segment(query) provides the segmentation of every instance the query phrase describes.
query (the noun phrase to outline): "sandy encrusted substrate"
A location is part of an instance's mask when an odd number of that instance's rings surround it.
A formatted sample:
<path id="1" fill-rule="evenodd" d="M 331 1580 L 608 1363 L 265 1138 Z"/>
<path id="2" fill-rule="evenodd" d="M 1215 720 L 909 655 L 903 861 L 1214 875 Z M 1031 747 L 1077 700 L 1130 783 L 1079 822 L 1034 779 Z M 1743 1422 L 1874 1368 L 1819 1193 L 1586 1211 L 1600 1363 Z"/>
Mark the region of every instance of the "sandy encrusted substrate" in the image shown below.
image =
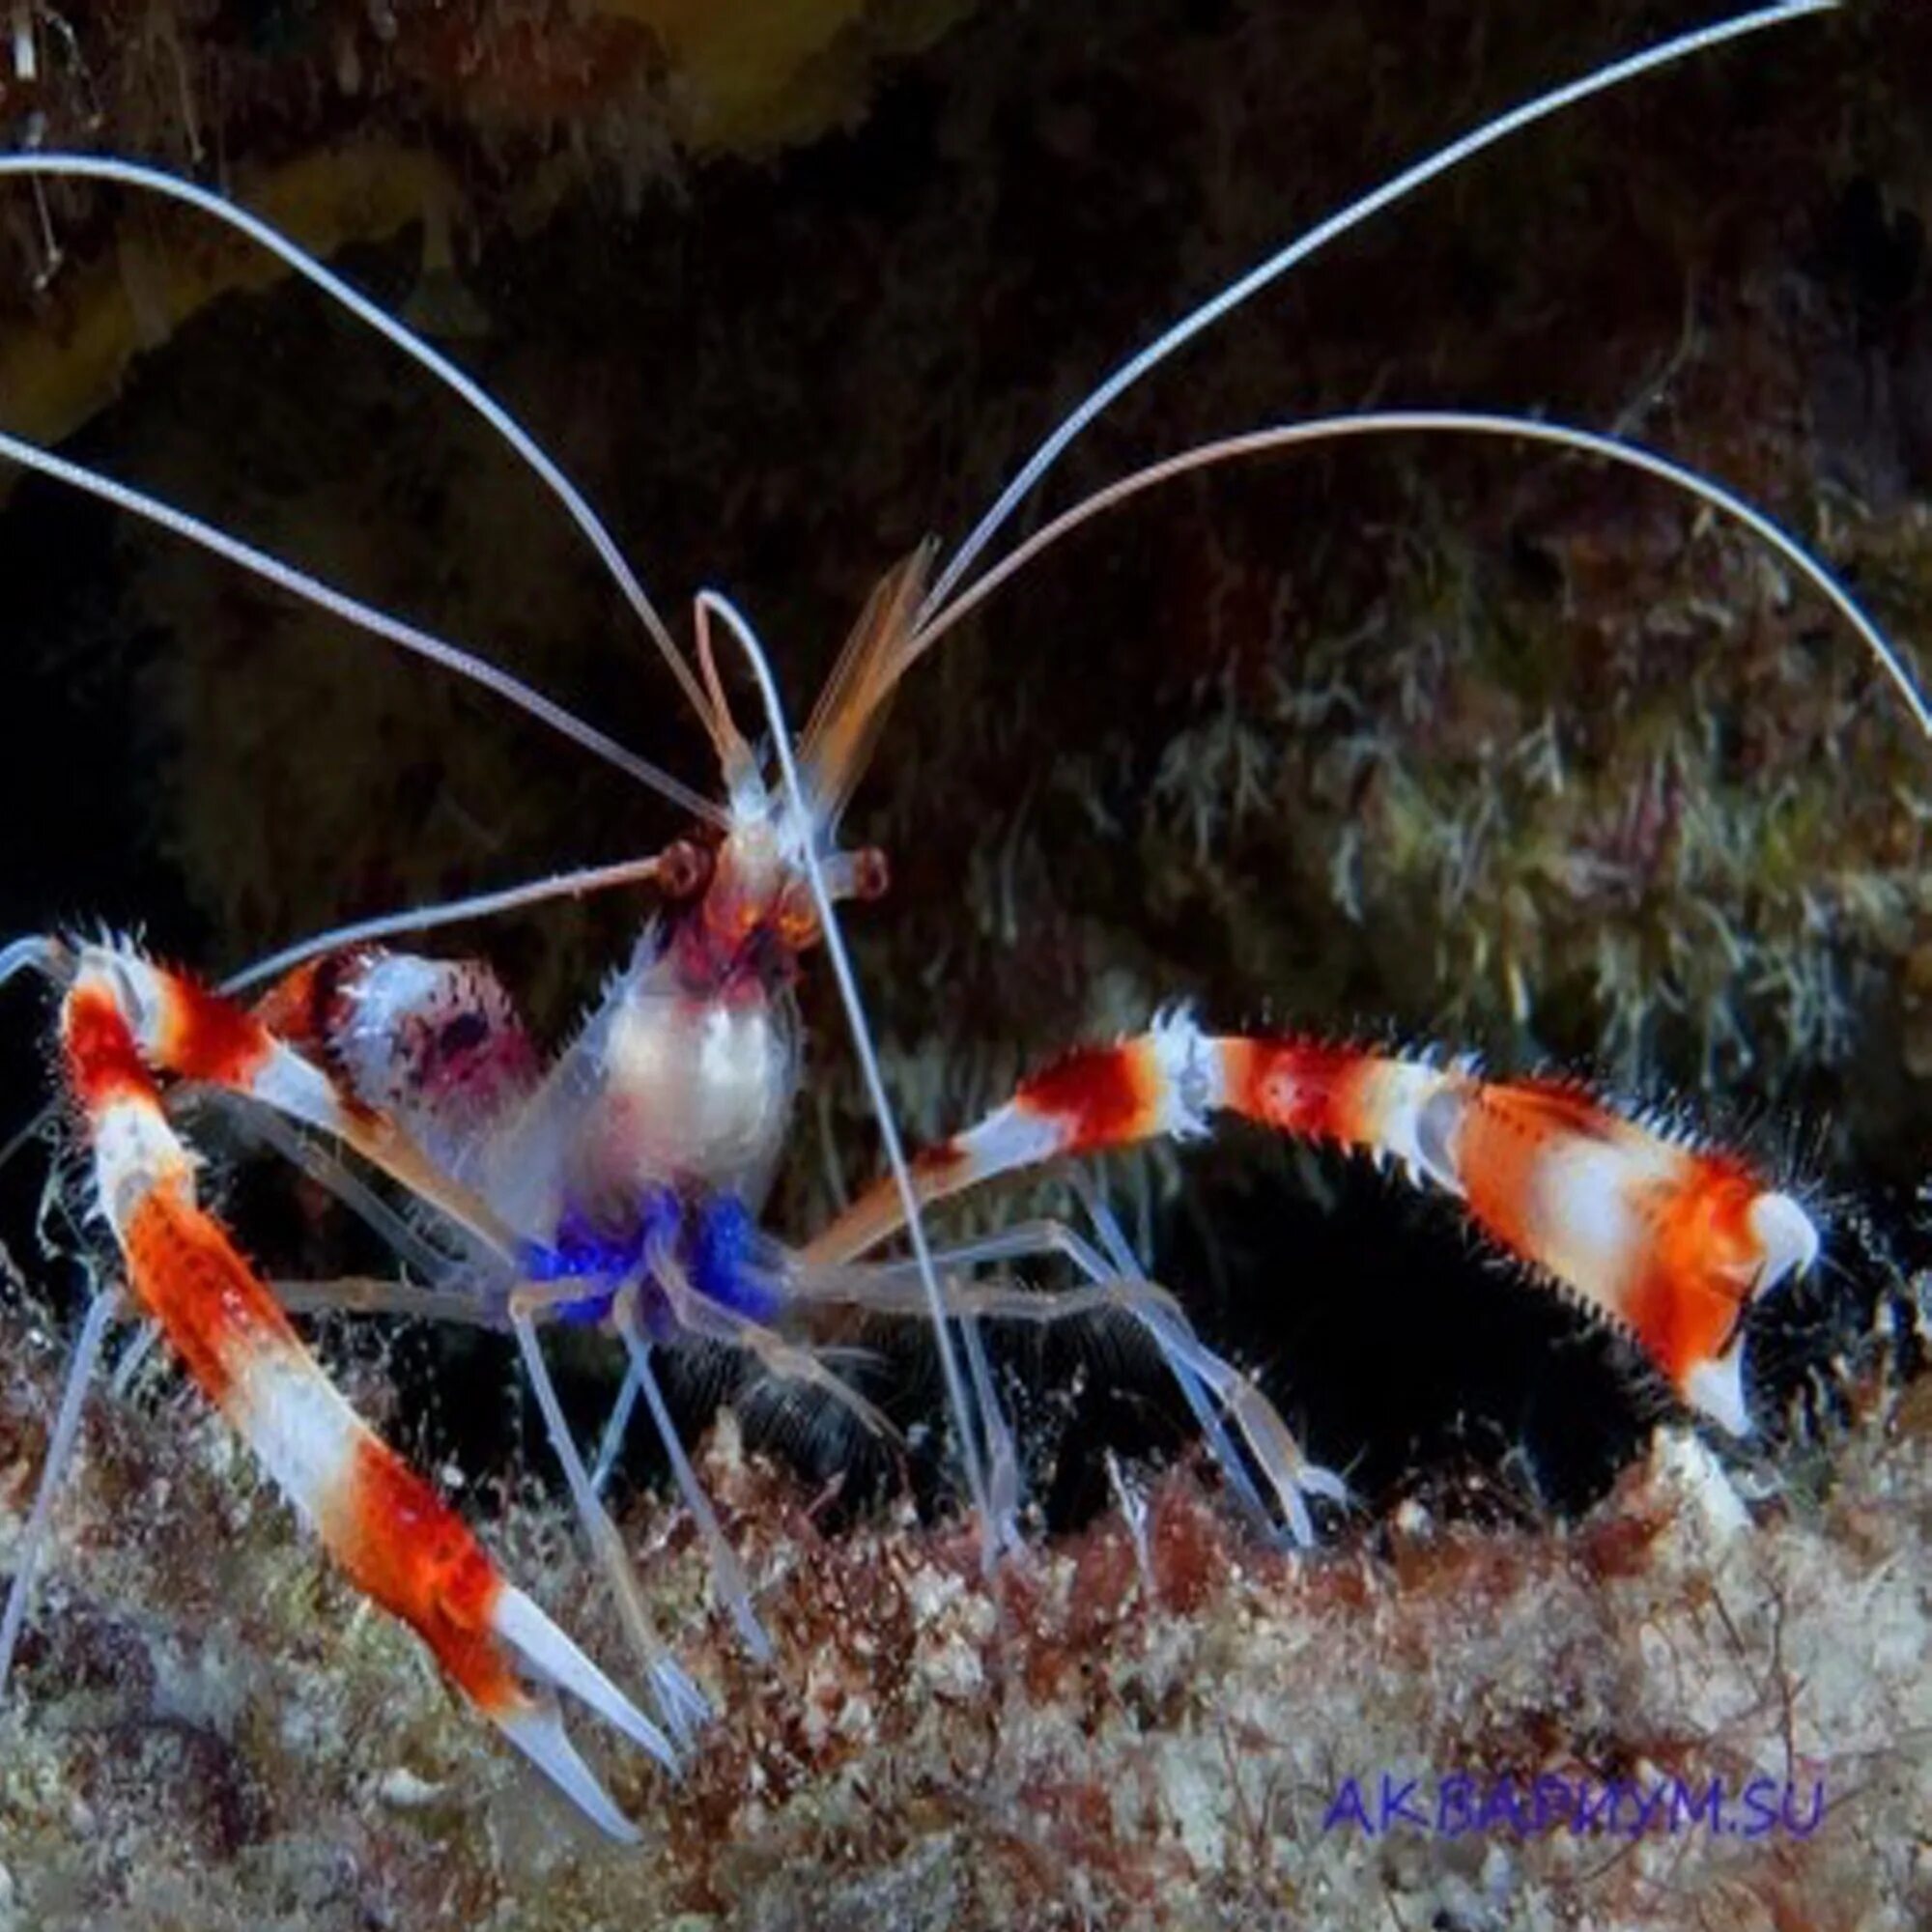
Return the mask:
<path id="1" fill-rule="evenodd" d="M 650 1842 L 630 1852 L 598 1841 L 443 1691 L 412 1636 L 355 1604 L 186 1392 L 100 1409 L 0 1731 L 0 1923 L 10 1927 L 847 1926 L 1204 1925 L 1909 1927 L 1932 1912 L 1932 1678 L 1927 1672 L 1932 1383 L 1884 1398 L 1830 1453 L 1763 1463 L 1734 1481 L 1694 1438 L 1665 1431 L 1597 1513 L 1575 1526 L 1510 1535 L 1431 1523 L 1418 1510 L 1300 1560 L 1259 1553 L 1183 1474 L 1148 1492 L 1139 1548 L 1122 1514 L 1041 1550 L 987 1590 L 967 1538 L 898 1519 L 826 1537 L 790 1485 L 742 1458 L 728 1424 L 712 1440 L 708 1466 L 779 1647 L 773 1670 L 752 1668 L 706 1602 L 704 1569 L 685 1518 L 661 1506 L 633 1517 L 634 1546 L 666 1626 L 724 1707 L 687 1778 L 674 1784 L 577 1720 Z M 608 1661 L 619 1643 L 556 1515 L 528 1497 L 468 1499 L 515 1574 Z M 53 1381 L 46 1372 L 12 1378 L 0 1424 L 0 1495 L 15 1534 Z M 1594 1822 L 1580 1833 L 1559 1813 L 1581 1799 Z"/>

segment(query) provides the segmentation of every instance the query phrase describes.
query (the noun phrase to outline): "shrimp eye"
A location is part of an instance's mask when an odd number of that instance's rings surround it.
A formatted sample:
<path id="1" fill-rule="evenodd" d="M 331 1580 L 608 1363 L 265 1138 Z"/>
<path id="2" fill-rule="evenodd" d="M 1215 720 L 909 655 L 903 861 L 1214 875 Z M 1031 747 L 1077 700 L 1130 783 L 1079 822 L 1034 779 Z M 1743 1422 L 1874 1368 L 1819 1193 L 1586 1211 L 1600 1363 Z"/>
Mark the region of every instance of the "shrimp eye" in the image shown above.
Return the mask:
<path id="1" fill-rule="evenodd" d="M 712 855 L 705 849 L 688 840 L 679 839 L 667 846 L 660 856 L 662 889 L 669 898 L 688 899 L 700 895 L 709 884 L 713 869 Z"/>
<path id="2" fill-rule="evenodd" d="M 823 863 L 825 885 L 830 897 L 836 900 L 874 900 L 883 896 L 889 887 L 889 868 L 885 854 L 877 847 L 867 846 L 832 854 Z"/>

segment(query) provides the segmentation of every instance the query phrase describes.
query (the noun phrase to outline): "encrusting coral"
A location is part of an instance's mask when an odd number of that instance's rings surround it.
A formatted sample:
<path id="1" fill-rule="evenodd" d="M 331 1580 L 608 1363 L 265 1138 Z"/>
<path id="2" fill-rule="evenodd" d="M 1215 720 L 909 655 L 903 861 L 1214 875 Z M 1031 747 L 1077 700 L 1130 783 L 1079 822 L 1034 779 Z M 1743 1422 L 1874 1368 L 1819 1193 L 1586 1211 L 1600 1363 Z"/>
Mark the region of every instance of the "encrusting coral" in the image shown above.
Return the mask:
<path id="1" fill-rule="evenodd" d="M 722 1707 L 682 1781 L 608 1753 L 613 1785 L 648 1829 L 645 1850 L 612 1850 L 541 1789 L 439 1685 L 412 1638 L 356 1605 L 191 1401 L 156 1394 L 99 1418 L 61 1525 L 54 1575 L 0 1730 L 0 1923 L 35 1928 L 412 1927 L 440 1920 L 531 1927 L 971 1927 L 1433 1924 L 1457 1928 L 1684 1925 L 1750 1932 L 1799 1923 L 1906 1929 L 1932 1912 L 1932 1676 L 1924 1669 L 1932 1421 L 1923 1381 L 1889 1391 L 1867 1381 L 1816 1488 L 1765 1463 L 1730 1474 L 1694 1436 L 1666 1428 L 1597 1510 L 1568 1527 L 1475 1528 L 1414 1501 L 1310 1557 L 1263 1551 L 1185 1472 L 1122 1474 L 1119 1507 L 984 1580 L 972 1536 L 892 1510 L 828 1534 L 812 1499 L 718 1430 L 703 1463 L 777 1644 L 769 1670 L 750 1665 L 724 1617 L 707 1613 L 704 1556 L 679 1512 L 639 1505 L 626 1523 L 653 1606 Z M 522 1488 L 484 1502 L 510 1565 L 606 1656 L 617 1630 L 554 1508 Z M 1 1500 L 15 1522 L 53 1380 L 46 1355 L 10 1381 L 0 1441 Z M 34 1342 L 12 1327 L 10 1358 L 33 1361 Z"/>

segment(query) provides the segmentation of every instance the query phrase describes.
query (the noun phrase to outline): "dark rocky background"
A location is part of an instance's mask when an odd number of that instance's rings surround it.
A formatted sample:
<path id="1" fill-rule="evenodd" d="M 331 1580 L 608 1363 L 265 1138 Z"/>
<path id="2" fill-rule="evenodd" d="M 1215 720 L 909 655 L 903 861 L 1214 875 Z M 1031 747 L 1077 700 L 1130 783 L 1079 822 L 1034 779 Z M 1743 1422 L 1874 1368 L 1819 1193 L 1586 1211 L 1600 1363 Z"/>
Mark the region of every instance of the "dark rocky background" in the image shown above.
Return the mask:
<path id="1" fill-rule="evenodd" d="M 926 1136 L 967 1120 L 1043 1056 L 1185 996 L 1214 1021 L 1360 1031 L 1584 1071 L 1759 1149 L 1832 1222 L 1833 1267 L 1775 1316 L 1758 1350 L 1767 1415 L 1802 1416 L 1914 1262 L 1932 1065 L 1932 954 L 1922 926 L 1928 755 L 1852 639 L 1761 554 L 1659 488 L 1539 452 L 1430 440 L 1290 456 L 1162 492 L 1046 559 L 911 680 L 850 822 L 892 853 L 894 894 L 850 925 L 904 1124 Z M 698 584 L 724 586 L 759 623 L 802 712 L 870 584 L 927 531 L 957 536 L 1064 409 L 1169 318 L 1336 205 L 1493 110 L 1711 13 L 1624 0 L 1560 11 L 1517 0 L 1299 8 L 1196 0 L 787 11 L 787 37 L 696 33 L 685 8 L 464 5 L 105 8 L 40 36 L 41 78 L 0 96 L 10 130 L 192 165 L 329 247 L 358 283 L 426 323 L 542 439 L 599 505 L 674 620 Z M 1932 573 L 1932 316 L 1922 241 L 1932 182 L 1932 14 L 1868 4 L 1711 55 L 1521 138 L 1324 255 L 1163 371 L 1078 445 L 1044 492 L 1052 505 L 1207 435 L 1364 403 L 1482 406 L 1614 428 L 1711 469 L 1819 545 L 1908 649 L 1922 639 Z M 475 696 L 103 510 L 26 481 L 0 516 L 10 695 L 0 710 L 0 928 L 103 919 L 213 972 L 339 919 L 654 847 L 679 829 L 668 810 Z M 49 190 L 56 271 L 29 194 L 0 203 L 0 416 L 483 651 L 701 785 L 712 777 L 667 677 L 558 513 L 463 412 L 398 357 L 190 222 L 99 189 Z M 1479 1482 L 1478 1509 L 1530 1512 L 1597 1494 L 1659 1406 L 1627 1360 L 1479 1256 L 1445 1210 L 1243 1134 L 1118 1178 L 1161 1273 L 1371 1497 Z M 774 1215 L 800 1230 L 874 1160 L 828 986 L 808 988 L 813 1076 Z M 476 932 L 549 1031 L 564 1029 L 640 914 L 611 901 Z M 1077 1347 L 1014 1364 L 1033 1386 L 1083 1374 L 1076 1433 L 1138 1450 L 1179 1439 L 1158 1388 Z M 452 1363 L 420 1338 L 404 1345 L 430 1452 L 501 1453 L 500 1406 L 449 1394 L 508 1379 L 495 1354 Z M 284 1188 L 250 1179 L 248 1236 L 279 1261 L 340 1254 Z M 42 1091 L 32 999 L 7 994 L 9 1118 Z M 1064 1519 L 1105 1501 L 1096 1462 L 1071 1456 L 1045 1492 Z M 16 1253 L 40 1177 L 9 1177 Z"/>

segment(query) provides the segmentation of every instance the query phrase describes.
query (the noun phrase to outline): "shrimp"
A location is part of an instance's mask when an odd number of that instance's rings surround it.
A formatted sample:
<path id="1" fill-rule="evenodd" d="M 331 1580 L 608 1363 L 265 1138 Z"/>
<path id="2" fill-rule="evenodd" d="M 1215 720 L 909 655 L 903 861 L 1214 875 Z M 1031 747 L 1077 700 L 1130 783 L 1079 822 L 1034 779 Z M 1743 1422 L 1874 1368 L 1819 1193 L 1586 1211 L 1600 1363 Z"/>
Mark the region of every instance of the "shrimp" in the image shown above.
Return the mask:
<path id="1" fill-rule="evenodd" d="M 1032 560 L 1122 500 L 1179 477 L 1320 440 L 1406 433 L 1537 439 L 1649 473 L 1746 527 L 1832 603 L 1929 726 L 1907 668 L 1845 589 L 1778 526 L 1718 483 L 1614 436 L 1476 412 L 1367 412 L 1206 443 L 1111 485 L 997 558 L 992 549 L 1041 479 L 1094 418 L 1179 350 L 1331 241 L 1525 126 L 1720 42 L 1829 10 L 1829 0 L 1792 0 L 1654 47 L 1484 125 L 1280 250 L 1134 355 L 1065 418 L 945 562 L 919 549 L 883 579 L 796 736 L 762 643 L 737 605 L 711 589 L 696 597 L 689 657 L 579 490 L 513 417 L 453 364 L 268 225 L 196 185 L 100 156 L 0 157 L 0 175 L 94 180 L 168 197 L 247 235 L 449 387 L 529 465 L 593 544 L 711 747 L 720 796 L 697 790 L 480 657 L 357 600 L 186 512 L 6 434 L 0 456 L 99 497 L 513 706 L 687 814 L 683 835 L 647 857 L 337 927 L 217 986 L 160 965 L 125 938 L 34 935 L 0 952 L 0 980 L 33 972 L 54 989 L 62 1086 L 127 1295 L 164 1337 L 355 1585 L 420 1634 L 449 1679 L 594 1822 L 616 1837 L 635 1833 L 563 1733 L 553 1691 L 566 1690 L 668 1768 L 692 1745 L 708 1701 L 653 1631 L 626 1553 L 555 1397 L 539 1330 L 575 1323 L 610 1334 L 627 1360 L 618 1416 L 646 1402 L 710 1550 L 718 1591 L 754 1653 L 768 1648 L 752 1591 L 668 1425 L 653 1356 L 694 1342 L 724 1342 L 881 1434 L 891 1425 L 817 1346 L 835 1311 L 923 1317 L 940 1361 L 954 1453 L 989 1563 L 1020 1540 L 1021 1465 L 980 1338 L 982 1324 L 1114 1312 L 1152 1341 L 1235 1492 L 1294 1542 L 1314 1537 L 1313 1504 L 1343 1497 L 1341 1479 L 1309 1457 L 1256 1383 L 1204 1342 L 1179 1298 L 1152 1280 L 1096 1197 L 1088 1229 L 1045 1217 L 975 1240 L 929 1237 L 923 1207 L 1017 1173 L 1156 1140 L 1197 1140 L 1220 1114 L 1372 1154 L 1462 1203 L 1473 1229 L 1628 1333 L 1685 1403 L 1735 1434 L 1748 1428 L 1743 1343 L 1750 1306 L 1816 1262 L 1821 1235 L 1804 1203 L 1746 1158 L 1661 1130 L 1560 1081 L 1482 1080 L 1469 1067 L 1282 1034 L 1208 1034 L 1187 1010 L 1029 1074 L 980 1122 L 906 1157 L 837 908 L 885 891 L 884 854 L 839 840 L 894 693 L 928 651 Z M 467 1319 L 511 1335 L 658 1718 L 648 1718 L 498 1571 L 471 1531 L 340 1402 L 287 1314 L 330 1305 Z M 209 1089 L 271 1120 L 293 1157 L 388 1235 L 414 1277 L 388 1284 L 271 1282 L 252 1265 L 200 1197 L 174 1098 Z M 548 1055 L 490 967 L 390 951 L 398 936 L 619 888 L 650 895 L 656 908 L 580 1032 Z M 796 981 L 823 951 L 881 1136 L 881 1179 L 813 1236 L 782 1240 L 760 1218 L 796 1129 L 803 1072 Z M 24 1614 L 34 1548 L 120 1289 L 109 1287 L 86 1319 L 0 1636 L 0 1674 Z M 1000 1271 L 1058 1257 L 1078 1284 L 1049 1294 L 1010 1285 Z M 751 681 L 767 748 L 761 753 L 731 707 L 726 669 Z"/>

